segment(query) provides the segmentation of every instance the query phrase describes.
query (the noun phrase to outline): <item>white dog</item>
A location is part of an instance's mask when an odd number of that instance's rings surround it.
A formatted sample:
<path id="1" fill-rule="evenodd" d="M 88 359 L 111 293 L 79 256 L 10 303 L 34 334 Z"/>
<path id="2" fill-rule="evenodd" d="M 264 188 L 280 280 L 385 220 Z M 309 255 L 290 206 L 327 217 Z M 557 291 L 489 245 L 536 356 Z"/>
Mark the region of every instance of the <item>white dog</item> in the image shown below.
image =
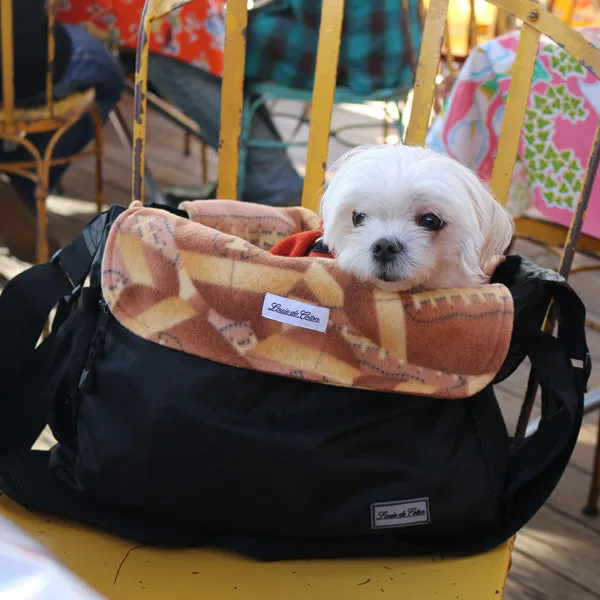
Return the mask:
<path id="1" fill-rule="evenodd" d="M 513 221 L 505 209 L 497 202 L 475 174 L 455 160 L 432 151 L 418 147 L 383 145 L 351 150 L 334 165 L 336 172 L 322 199 L 323 241 L 335 257 L 340 268 L 362 280 L 370 282 L 387 291 L 410 291 L 479 285 L 486 282 L 509 245 L 513 232 Z"/>

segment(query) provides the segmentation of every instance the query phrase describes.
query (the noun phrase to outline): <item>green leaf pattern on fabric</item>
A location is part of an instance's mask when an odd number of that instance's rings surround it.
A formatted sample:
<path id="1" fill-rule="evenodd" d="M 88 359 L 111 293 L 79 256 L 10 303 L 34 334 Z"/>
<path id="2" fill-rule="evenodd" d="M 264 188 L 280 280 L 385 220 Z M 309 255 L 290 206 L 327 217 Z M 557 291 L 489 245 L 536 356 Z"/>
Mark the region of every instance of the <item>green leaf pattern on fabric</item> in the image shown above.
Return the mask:
<path id="1" fill-rule="evenodd" d="M 586 120 L 589 114 L 584 105 L 584 100 L 571 93 L 568 86 L 568 78 L 575 76 L 586 77 L 585 69 L 563 49 L 553 44 L 545 44 L 541 51 L 542 55 L 546 54 L 550 70 L 559 74 L 566 83 L 556 86 L 548 85 L 552 77 L 538 58 L 536 62 L 530 99 L 529 105 L 525 114 L 522 159 L 525 164 L 529 186 L 533 189 L 538 188 L 548 206 L 573 209 L 582 185 L 577 175 L 583 171 L 582 165 L 571 149 L 559 150 L 554 142 L 554 120 L 558 118 L 566 119 L 574 124 Z"/>

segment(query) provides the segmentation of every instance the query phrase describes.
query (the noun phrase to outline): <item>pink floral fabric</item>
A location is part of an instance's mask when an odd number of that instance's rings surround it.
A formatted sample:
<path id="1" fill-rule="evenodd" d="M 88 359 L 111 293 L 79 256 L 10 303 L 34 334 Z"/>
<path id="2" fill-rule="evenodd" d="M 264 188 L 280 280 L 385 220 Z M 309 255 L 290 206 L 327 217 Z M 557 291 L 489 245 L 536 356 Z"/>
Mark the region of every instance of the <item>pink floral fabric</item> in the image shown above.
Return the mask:
<path id="1" fill-rule="evenodd" d="M 520 145 L 519 159 L 511 184 L 508 207 L 515 216 L 534 208 L 546 218 L 563 225 L 569 225 L 577 199 L 581 190 L 585 171 L 600 113 L 600 82 L 564 50 L 547 38 L 543 38 L 540 44 Z M 518 33 L 509 33 L 473 49 L 464 65 L 448 99 L 445 111 L 434 123 L 426 141 L 431 148 L 454 157 L 476 171 L 485 181 L 490 179 L 518 42 Z M 583 231 L 595 237 L 600 237 L 600 177 L 594 185 Z M 600 48 L 600 28 L 589 28 L 581 31 L 591 43 Z"/>

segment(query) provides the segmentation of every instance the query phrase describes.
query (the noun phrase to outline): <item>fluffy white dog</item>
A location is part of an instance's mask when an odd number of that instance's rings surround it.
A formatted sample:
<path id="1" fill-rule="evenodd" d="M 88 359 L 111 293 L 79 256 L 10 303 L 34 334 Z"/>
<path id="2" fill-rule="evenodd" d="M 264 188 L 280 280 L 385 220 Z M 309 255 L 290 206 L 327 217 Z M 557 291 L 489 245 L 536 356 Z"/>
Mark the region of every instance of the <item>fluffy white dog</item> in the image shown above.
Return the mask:
<path id="1" fill-rule="evenodd" d="M 410 291 L 479 285 L 486 282 L 509 245 L 513 232 L 513 220 L 507 212 L 494 198 L 475 174 L 455 160 L 427 149 L 397 145 L 382 145 L 354 149 L 342 157 L 334 166 L 335 173 L 322 198 L 323 240 L 335 257 L 340 268 L 387 291 Z"/>

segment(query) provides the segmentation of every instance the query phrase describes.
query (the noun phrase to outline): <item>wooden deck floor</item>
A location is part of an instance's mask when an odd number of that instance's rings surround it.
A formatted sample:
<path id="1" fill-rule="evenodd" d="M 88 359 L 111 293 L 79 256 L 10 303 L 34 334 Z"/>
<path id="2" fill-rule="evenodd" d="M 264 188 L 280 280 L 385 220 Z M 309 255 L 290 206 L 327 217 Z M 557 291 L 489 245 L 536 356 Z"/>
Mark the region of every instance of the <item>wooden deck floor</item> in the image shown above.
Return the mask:
<path id="1" fill-rule="evenodd" d="M 586 417 L 575 453 L 558 487 L 547 504 L 518 536 L 505 596 L 509 600 L 588 600 L 600 598 L 600 518 L 588 518 L 581 514 L 590 481 L 594 445 L 598 431 L 598 414 Z M 158 115 L 152 115 L 149 124 L 149 162 L 158 183 L 168 186 L 196 185 L 201 183 L 199 145 L 193 142 L 191 156 L 183 157 L 183 135 Z M 83 161 L 70 169 L 65 180 L 65 198 L 54 197 L 50 199 L 51 227 L 62 242 L 68 242 L 92 216 L 93 165 L 91 161 Z M 131 155 L 120 144 L 112 128 L 106 128 L 105 186 L 107 203 L 127 204 L 129 200 Z M 346 137 L 354 144 L 382 142 L 381 110 L 377 107 L 341 108 L 335 110 L 334 125 L 355 122 L 371 126 L 348 133 Z M 522 367 L 510 380 L 498 386 L 498 396 L 509 427 L 514 428 L 527 375 L 526 367 Z M 589 273 L 573 276 L 572 283 L 581 294 L 591 315 L 600 318 L 600 273 Z M 0 290 L 8 279 L 27 266 L 10 256 L 0 243 Z M 557 258 L 532 244 L 519 242 L 515 250 L 546 266 L 556 266 Z M 600 364 L 600 334 L 589 332 L 589 340 L 595 365 Z M 291 154 L 299 171 L 303 172 L 304 154 L 303 149 L 294 149 Z M 336 158 L 345 150 L 338 142 L 331 142 L 330 161 Z M 216 179 L 216 158 L 211 151 L 209 158 L 210 180 Z M 293 121 L 287 119 L 278 121 L 284 136 L 293 129 Z M 301 105 L 290 103 L 283 108 L 283 103 L 277 107 L 300 114 Z M 600 368 L 592 376 L 595 386 L 600 384 Z M 128 100 L 123 107 L 129 120 L 132 106 Z M 307 135 L 305 126 L 299 136 Z"/>

